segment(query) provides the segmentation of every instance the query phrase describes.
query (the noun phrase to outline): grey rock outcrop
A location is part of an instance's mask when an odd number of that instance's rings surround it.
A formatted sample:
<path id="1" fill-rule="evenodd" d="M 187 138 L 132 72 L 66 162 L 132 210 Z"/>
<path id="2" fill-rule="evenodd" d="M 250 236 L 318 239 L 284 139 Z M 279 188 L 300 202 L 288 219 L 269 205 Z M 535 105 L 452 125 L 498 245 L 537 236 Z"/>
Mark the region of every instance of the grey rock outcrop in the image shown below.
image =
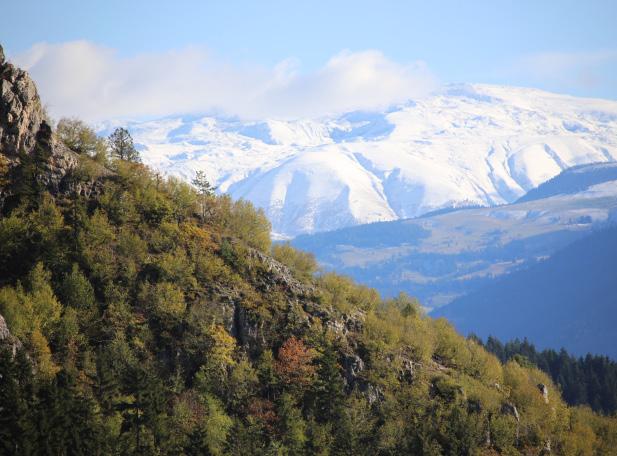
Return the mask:
<path id="1" fill-rule="evenodd" d="M 264 286 L 268 286 L 270 284 L 276 284 L 283 287 L 289 292 L 297 296 L 308 296 L 314 293 L 314 287 L 303 283 L 296 279 L 288 267 L 271 257 L 257 250 L 253 249 L 248 252 L 250 256 L 262 263 L 268 275 L 267 280 L 264 280 Z"/>
<path id="2" fill-rule="evenodd" d="M 49 158 L 46 164 L 46 170 L 40 178 L 45 187 L 53 194 L 76 190 L 67 178 L 80 164 L 80 157 L 57 140 L 45 118 L 44 110 L 35 84 L 27 72 L 14 66 L 12 63 L 5 61 L 4 53 L 0 45 L 0 174 L 9 173 L 20 164 L 20 154 L 32 155 L 36 147 L 41 147 Z M 82 194 L 87 195 L 100 188 L 100 180 L 88 182 L 80 182 L 77 191 Z M 6 197 L 10 195 L 11 190 L 2 186 L 3 179 L 0 175 L 0 209 Z M 100 166 L 97 177 L 111 175 L 109 171 Z"/>
<path id="3" fill-rule="evenodd" d="M 10 337 L 10 332 L 2 315 L 0 315 L 0 341 L 4 341 Z"/>
<path id="4" fill-rule="evenodd" d="M 516 406 L 512 403 L 506 403 L 502 405 L 502 410 L 501 410 L 503 414 L 513 416 L 516 421 L 515 435 L 516 441 L 516 445 L 518 445 L 520 437 L 520 415 L 518 410 Z"/>
<path id="5" fill-rule="evenodd" d="M 547 405 L 549 402 L 549 396 L 548 387 L 544 384 L 540 383 L 542 384 L 538 384 L 538 387 L 542 395 L 544 401 Z"/>
<path id="6" fill-rule="evenodd" d="M 502 405 L 502 413 L 513 416 L 518 423 L 520 420 L 520 416 L 517 408 L 514 404 L 510 403 L 506 403 Z"/>
<path id="7" fill-rule="evenodd" d="M 0 45 L 0 152 L 9 157 L 15 157 L 21 149 L 30 153 L 36 144 L 36 136 L 44 119 L 44 115 L 40 99 L 35 85 L 28 73 L 5 61 L 4 54 Z"/>
<path id="8" fill-rule="evenodd" d="M 11 351 L 12 355 L 14 357 L 18 349 L 22 347 L 22 345 L 20 341 L 10 333 L 9 329 L 3 316 L 0 314 L 0 350 L 7 349 Z"/>
<path id="9" fill-rule="evenodd" d="M 344 370 L 345 380 L 347 384 L 353 386 L 356 382 L 358 378 L 365 368 L 365 364 L 361 357 L 355 353 L 350 353 L 344 357 L 342 365 Z"/>

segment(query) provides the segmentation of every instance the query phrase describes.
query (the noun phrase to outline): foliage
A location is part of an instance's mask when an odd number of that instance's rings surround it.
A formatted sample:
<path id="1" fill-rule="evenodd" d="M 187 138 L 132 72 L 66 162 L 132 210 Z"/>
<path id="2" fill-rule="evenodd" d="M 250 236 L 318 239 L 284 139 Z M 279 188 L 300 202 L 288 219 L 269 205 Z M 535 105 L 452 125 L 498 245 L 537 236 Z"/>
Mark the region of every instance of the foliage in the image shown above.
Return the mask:
<path id="1" fill-rule="evenodd" d="M 304 281 L 310 281 L 319 268 L 314 257 L 311 253 L 300 251 L 292 247 L 290 243 L 286 242 L 287 243 L 277 243 L 272 246 L 272 257 L 284 264 L 294 272 L 296 276 Z"/>
<path id="2" fill-rule="evenodd" d="M 201 214 L 202 222 L 206 220 L 206 217 L 211 215 L 211 212 L 214 193 L 216 187 L 212 186 L 208 180 L 204 171 L 197 171 L 195 177 L 192 181 L 192 183 L 196 188 L 199 194 L 200 198 Z"/>
<path id="3" fill-rule="evenodd" d="M 117 127 L 108 139 L 109 148 L 112 155 L 118 159 L 132 162 L 136 162 L 140 161 L 139 154 L 134 145 L 132 137 L 127 129 L 122 127 Z"/>
<path id="4" fill-rule="evenodd" d="M 483 346 L 490 352 L 494 354 L 503 362 L 513 359 L 518 359 L 537 367 L 548 374 L 559 387 L 564 400 L 571 405 L 589 405 L 593 410 L 607 414 L 614 414 L 617 410 L 617 363 L 605 356 L 593 355 L 589 354 L 584 357 L 575 357 L 569 354 L 563 348 L 558 352 L 551 349 L 539 351 L 531 343 L 526 340 L 521 341 L 517 339 L 504 344 L 493 337 L 489 337 Z"/>
<path id="5" fill-rule="evenodd" d="M 616 419 L 566 407 L 549 376 L 533 366 L 543 364 L 524 350 L 504 349 L 524 356 L 503 364 L 474 339 L 464 339 L 445 321 L 426 317 L 416 299 L 403 294 L 385 301 L 373 290 L 333 273 L 318 274 L 314 258 L 283 243 L 271 247 L 269 220 L 250 203 L 207 192 L 207 217 L 201 205 L 205 193 L 173 178 L 164 178 L 117 152 L 106 173 L 85 173 L 80 183 L 96 180 L 98 190 L 86 197 L 58 193 L 52 195 L 36 182 L 44 168 L 34 160 L 24 160 L 16 175 L 26 179 L 11 204 L 3 205 L 0 220 L 0 313 L 23 346 L 14 349 L 0 340 L 0 454 L 109 454 L 368 455 L 421 454 L 448 455 L 540 454 L 549 442 L 555 454 L 609 454 L 616 446 Z M 77 121 L 64 121 L 61 134 L 78 151 L 89 155 L 87 129 Z M 579 366 L 594 372 L 601 385 L 608 370 L 592 358 Z M 547 404 L 538 384 L 548 387 L 549 397 Z M 269 252 L 280 262 L 272 262 L 266 257 Z"/>
<path id="6" fill-rule="evenodd" d="M 70 149 L 77 153 L 86 155 L 94 159 L 100 163 L 105 163 L 108 155 L 107 142 L 102 138 L 97 135 L 95 131 L 81 120 L 73 118 L 62 118 L 58 123 L 56 129 L 56 135 L 61 142 Z"/>
<path id="7" fill-rule="evenodd" d="M 278 351 L 278 355 L 275 364 L 275 371 L 285 385 L 301 386 L 307 386 L 313 382 L 316 367 L 312 365 L 314 355 L 310 349 L 306 347 L 303 341 L 293 337 L 285 341 Z"/>

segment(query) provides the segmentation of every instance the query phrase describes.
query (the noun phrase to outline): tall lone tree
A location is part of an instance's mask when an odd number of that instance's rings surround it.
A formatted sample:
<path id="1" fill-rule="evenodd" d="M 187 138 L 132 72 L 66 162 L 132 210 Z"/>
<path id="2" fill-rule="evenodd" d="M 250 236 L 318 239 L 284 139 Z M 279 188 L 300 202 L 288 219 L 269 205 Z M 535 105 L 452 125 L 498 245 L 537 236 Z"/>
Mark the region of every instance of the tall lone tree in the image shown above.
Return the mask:
<path id="1" fill-rule="evenodd" d="M 207 215 L 208 209 L 208 204 L 211 199 L 214 195 L 214 191 L 216 190 L 216 187 L 212 186 L 208 180 L 204 171 L 197 171 L 195 177 L 192 181 L 192 184 L 196 187 L 201 198 L 200 204 L 201 208 L 201 214 L 202 222 L 205 221 Z"/>
<path id="2" fill-rule="evenodd" d="M 109 137 L 108 140 L 111 154 L 122 160 L 134 162 L 139 162 L 140 158 L 139 153 L 135 147 L 131 136 L 127 129 L 120 127 L 115 130 Z"/>

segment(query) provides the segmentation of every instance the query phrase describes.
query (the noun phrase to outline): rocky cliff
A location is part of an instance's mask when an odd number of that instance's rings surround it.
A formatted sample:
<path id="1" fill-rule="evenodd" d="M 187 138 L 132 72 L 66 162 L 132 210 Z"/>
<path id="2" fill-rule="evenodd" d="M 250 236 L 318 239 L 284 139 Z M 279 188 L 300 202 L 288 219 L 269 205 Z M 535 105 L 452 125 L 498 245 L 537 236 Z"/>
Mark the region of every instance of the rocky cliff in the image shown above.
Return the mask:
<path id="1" fill-rule="evenodd" d="M 16 157 L 20 149 L 29 152 L 34 148 L 36 141 L 36 136 L 44 120 L 44 114 L 39 96 L 35 85 L 28 73 L 5 61 L 4 53 L 0 45 L 0 152 L 8 157 Z"/>
<path id="2" fill-rule="evenodd" d="M 27 72 L 6 61 L 3 50 L 0 44 L 0 209 L 7 196 L 11 194 L 7 179 L 1 178 L 10 174 L 21 162 L 20 154 L 32 155 L 37 145 L 43 149 L 49 158 L 46 164 L 46 170 L 41 180 L 51 193 L 65 192 L 68 187 L 66 178 L 79 164 L 79 156 L 61 143 L 53 134 L 35 84 Z M 94 189 L 91 183 L 80 188 L 80 193 L 89 193 Z"/>
<path id="3" fill-rule="evenodd" d="M 18 349 L 22 347 L 22 345 L 20 341 L 10 333 L 10 331 L 3 316 L 0 314 L 0 350 L 8 349 L 14 357 Z"/>

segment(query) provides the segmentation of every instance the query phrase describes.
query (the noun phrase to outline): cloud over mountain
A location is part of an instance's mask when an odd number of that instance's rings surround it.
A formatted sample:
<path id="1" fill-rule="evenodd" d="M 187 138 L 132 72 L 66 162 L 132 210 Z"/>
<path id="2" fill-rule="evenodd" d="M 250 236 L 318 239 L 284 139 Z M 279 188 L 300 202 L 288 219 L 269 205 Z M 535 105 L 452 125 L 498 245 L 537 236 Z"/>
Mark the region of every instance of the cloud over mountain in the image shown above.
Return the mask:
<path id="1" fill-rule="evenodd" d="M 359 52 L 344 51 L 330 58 L 321 68 L 307 72 L 301 71 L 300 61 L 287 59 L 272 67 L 233 64 L 220 59 L 202 47 L 188 47 L 183 49 L 129 56 L 121 56 L 115 50 L 86 41 L 73 41 L 56 44 L 39 43 L 11 59 L 32 74 L 53 116 L 77 116 L 91 121 L 121 117 L 152 117 L 176 113 L 213 112 L 239 116 L 246 119 L 267 117 L 292 118 L 338 113 L 358 109 L 379 108 L 411 98 L 423 96 L 435 87 L 435 79 L 424 62 L 396 63 L 377 51 L 371 50 Z"/>

